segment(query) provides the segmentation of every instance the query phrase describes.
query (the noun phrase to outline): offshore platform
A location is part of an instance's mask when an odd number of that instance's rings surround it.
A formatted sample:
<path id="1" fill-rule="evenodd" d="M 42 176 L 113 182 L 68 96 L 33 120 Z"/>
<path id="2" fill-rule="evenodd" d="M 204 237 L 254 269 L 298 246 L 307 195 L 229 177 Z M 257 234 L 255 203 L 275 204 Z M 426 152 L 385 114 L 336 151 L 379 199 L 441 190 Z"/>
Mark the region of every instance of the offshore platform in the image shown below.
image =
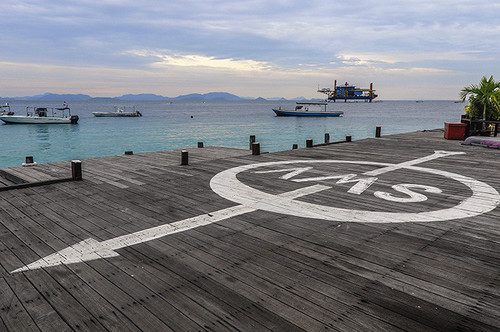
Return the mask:
<path id="1" fill-rule="evenodd" d="M 370 89 L 362 88 L 358 88 L 353 85 L 349 85 L 347 81 L 344 85 L 337 86 L 337 82 L 335 79 L 333 90 L 329 88 L 325 88 L 319 89 L 318 87 L 318 92 L 326 94 L 328 97 L 328 101 L 333 101 L 334 103 L 337 99 L 346 101 L 349 100 L 363 100 L 366 102 L 372 102 L 378 95 L 374 93 L 373 84 L 374 83 L 370 83 Z"/>

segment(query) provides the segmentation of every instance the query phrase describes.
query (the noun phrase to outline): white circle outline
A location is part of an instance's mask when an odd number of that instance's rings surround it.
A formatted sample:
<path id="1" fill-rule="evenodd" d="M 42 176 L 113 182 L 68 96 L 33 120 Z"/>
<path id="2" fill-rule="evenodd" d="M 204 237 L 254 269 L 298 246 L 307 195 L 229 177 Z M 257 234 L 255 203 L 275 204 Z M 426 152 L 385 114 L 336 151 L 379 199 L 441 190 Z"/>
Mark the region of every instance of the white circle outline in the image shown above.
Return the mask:
<path id="1" fill-rule="evenodd" d="M 410 213 L 369 211 L 341 208 L 319 205 L 282 197 L 260 191 L 245 184 L 236 178 L 239 173 L 261 167 L 302 163 L 322 163 L 351 164 L 381 166 L 393 166 L 394 164 L 365 161 L 323 160 L 289 160 L 285 161 L 266 162 L 239 166 L 220 172 L 213 177 L 210 182 L 211 189 L 220 196 L 231 201 L 256 209 L 282 214 L 308 218 L 345 222 L 386 223 L 415 222 L 431 222 L 465 218 L 479 215 L 494 210 L 500 202 L 500 194 L 490 185 L 472 178 L 445 171 L 415 166 L 404 166 L 405 169 L 439 175 L 458 181 L 471 189 L 472 196 L 463 200 L 457 205 L 450 208 L 426 212 Z"/>

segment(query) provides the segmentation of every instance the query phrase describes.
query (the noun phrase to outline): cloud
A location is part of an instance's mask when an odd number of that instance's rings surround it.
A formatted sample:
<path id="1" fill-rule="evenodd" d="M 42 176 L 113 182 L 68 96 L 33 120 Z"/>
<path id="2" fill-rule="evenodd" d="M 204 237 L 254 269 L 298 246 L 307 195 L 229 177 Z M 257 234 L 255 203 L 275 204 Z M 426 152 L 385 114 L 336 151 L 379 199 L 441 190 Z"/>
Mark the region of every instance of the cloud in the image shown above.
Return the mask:
<path id="1" fill-rule="evenodd" d="M 208 56 L 193 54 L 182 55 L 180 54 L 174 54 L 168 51 L 131 50 L 131 51 L 126 52 L 130 54 L 143 57 L 153 57 L 159 60 L 151 63 L 151 66 L 155 68 L 172 66 L 187 67 L 203 67 L 227 69 L 239 71 L 259 71 L 269 69 L 271 68 L 270 64 L 266 62 L 251 60 L 247 60 L 243 59 L 239 60 L 230 58 L 217 58 L 213 56 Z"/>
<path id="2" fill-rule="evenodd" d="M 354 2 L 313 0 L 307 1 L 224 0 L 146 1 L 118 0 L 69 0 L 65 1 L 47 0 L 42 3 L 30 0 L 2 0 L 0 10 L 4 13 L 0 38 L 0 61 L 13 64 L 24 75 L 22 65 L 41 65 L 45 70 L 34 70 L 39 87 L 45 79 L 47 91 L 56 88 L 61 69 L 72 73 L 75 85 L 79 86 L 77 78 L 94 86 L 101 86 L 99 81 L 89 82 L 88 72 L 97 68 L 127 79 L 135 75 L 142 75 L 142 86 L 138 86 L 136 77 L 129 82 L 108 79 L 96 74 L 93 78 L 105 80 L 113 91 L 153 88 L 155 83 L 146 80 L 153 79 L 164 87 L 178 92 L 178 86 L 165 80 L 158 80 L 158 75 L 178 75 L 187 79 L 194 78 L 182 93 L 196 92 L 208 85 L 200 77 L 211 76 L 211 83 L 221 91 L 243 84 L 242 77 L 249 84 L 248 89 L 262 95 L 274 87 L 268 83 L 275 82 L 276 95 L 286 86 L 292 98 L 300 89 L 307 90 L 321 80 L 351 80 L 356 79 L 397 82 L 396 76 L 441 77 L 434 88 L 452 81 L 468 83 L 483 75 L 500 76 L 500 69 L 496 61 L 500 56 L 500 45 L 495 42 L 500 34 L 500 23 L 497 17 L 500 10 L 500 3 L 484 0 L 446 0 L 438 1 L 424 0 L 405 2 L 389 0 L 383 2 L 372 0 Z M 18 75 L 15 85 L 19 95 L 32 88 L 33 77 Z M 387 91 L 403 89 L 399 84 Z"/>

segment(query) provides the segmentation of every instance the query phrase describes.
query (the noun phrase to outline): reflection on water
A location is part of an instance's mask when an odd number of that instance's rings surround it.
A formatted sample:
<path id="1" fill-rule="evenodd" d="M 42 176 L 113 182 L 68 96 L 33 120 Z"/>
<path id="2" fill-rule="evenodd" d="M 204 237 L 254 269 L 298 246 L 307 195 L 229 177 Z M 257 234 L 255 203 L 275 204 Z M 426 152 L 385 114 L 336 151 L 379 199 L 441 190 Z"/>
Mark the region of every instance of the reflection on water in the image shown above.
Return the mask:
<path id="1" fill-rule="evenodd" d="M 40 150 L 46 150 L 50 149 L 51 145 L 50 140 L 49 129 L 47 124 L 42 124 L 36 125 L 35 123 L 33 130 L 32 129 L 34 136 L 34 140 L 37 144 Z"/>
<path id="2" fill-rule="evenodd" d="M 54 145 L 56 149 L 67 144 L 72 145 L 72 138 L 76 136 L 79 131 L 79 125 L 55 124 L 28 124 L 24 125 L 10 125 L 8 126 L 26 127 L 27 137 L 22 141 L 31 143 L 41 151 L 50 150 Z M 24 131 L 22 127 L 19 131 Z"/>

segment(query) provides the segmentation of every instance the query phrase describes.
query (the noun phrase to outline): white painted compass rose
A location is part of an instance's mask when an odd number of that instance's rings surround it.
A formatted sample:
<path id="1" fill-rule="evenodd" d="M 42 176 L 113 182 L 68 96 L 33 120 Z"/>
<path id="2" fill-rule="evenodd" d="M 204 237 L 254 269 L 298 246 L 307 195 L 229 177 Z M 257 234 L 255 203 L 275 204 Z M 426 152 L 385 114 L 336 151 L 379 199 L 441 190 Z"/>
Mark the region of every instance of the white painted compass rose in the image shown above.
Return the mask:
<path id="1" fill-rule="evenodd" d="M 463 154 L 460 152 L 437 151 L 432 155 L 399 164 L 393 164 L 363 161 L 323 160 L 295 160 L 271 162 L 239 166 L 222 172 L 213 177 L 210 184 L 213 191 L 225 198 L 245 206 L 260 210 L 295 216 L 345 222 L 383 223 L 404 222 L 426 222 L 458 219 L 475 216 L 493 210 L 500 203 L 500 196 L 496 190 L 487 184 L 468 177 L 440 170 L 414 166 L 422 162 L 454 154 Z M 472 196 L 462 201 L 454 207 L 438 210 L 413 213 L 369 211 L 335 207 L 315 204 L 267 193 L 251 187 L 238 180 L 237 175 L 245 171 L 252 170 L 257 173 L 286 172 L 281 178 L 297 182 L 320 181 L 338 179 L 337 183 L 354 183 L 348 192 L 359 195 L 378 179 L 374 176 L 393 171 L 398 169 L 403 169 L 439 175 L 458 182 L 468 187 L 472 192 Z M 298 174 L 309 171 L 312 167 L 278 168 L 289 165 L 313 165 L 315 164 L 349 164 L 379 166 L 383 167 L 360 174 L 347 174 L 308 178 L 292 179 Z M 409 197 L 397 197 L 387 192 L 377 191 L 373 194 L 379 198 L 395 202 L 416 202 L 425 201 L 428 197 L 411 189 L 417 189 L 430 193 L 441 193 L 440 189 L 431 185 L 411 184 L 397 184 L 391 187 L 395 190 Z M 311 193 L 332 188 L 328 186 L 309 186 Z M 268 168 L 279 167 L 274 170 L 258 171 L 259 168 Z"/>
<path id="2" fill-rule="evenodd" d="M 489 185 L 472 178 L 449 172 L 416 166 L 421 163 L 439 158 L 464 153 L 460 152 L 437 151 L 432 155 L 397 164 L 362 161 L 324 160 L 298 160 L 267 162 L 240 166 L 220 172 L 211 179 L 210 184 L 212 190 L 222 197 L 239 204 L 235 206 L 205 214 L 121 236 L 100 242 L 94 239 L 89 238 L 15 270 L 12 273 L 59 265 L 76 263 L 110 257 L 118 256 L 118 249 L 149 241 L 258 210 L 263 210 L 288 215 L 344 222 L 382 223 L 405 222 L 430 222 L 466 218 L 486 213 L 496 208 L 500 202 L 500 194 Z M 399 169 L 404 169 L 441 176 L 462 184 L 469 188 L 473 194 L 452 207 L 438 210 L 412 213 L 369 211 L 313 204 L 297 199 L 305 196 L 314 194 L 332 188 L 322 184 L 307 186 L 291 191 L 275 195 L 250 187 L 236 177 L 243 172 L 248 171 L 258 174 L 273 173 L 282 173 L 281 179 L 293 181 L 298 183 L 317 182 L 336 180 L 338 184 L 353 184 L 347 192 L 359 196 L 378 180 L 377 176 Z M 406 197 L 395 196 L 391 193 L 380 191 L 373 192 L 377 198 L 392 202 L 404 203 L 425 201 L 428 197 L 424 194 L 440 193 L 441 189 L 429 185 L 407 183 L 391 186 L 396 191 Z M 319 177 L 295 177 L 300 174 L 304 175 L 316 165 L 332 164 L 337 165 L 347 164 L 380 167 L 373 170 L 359 174 L 335 174 Z"/>

